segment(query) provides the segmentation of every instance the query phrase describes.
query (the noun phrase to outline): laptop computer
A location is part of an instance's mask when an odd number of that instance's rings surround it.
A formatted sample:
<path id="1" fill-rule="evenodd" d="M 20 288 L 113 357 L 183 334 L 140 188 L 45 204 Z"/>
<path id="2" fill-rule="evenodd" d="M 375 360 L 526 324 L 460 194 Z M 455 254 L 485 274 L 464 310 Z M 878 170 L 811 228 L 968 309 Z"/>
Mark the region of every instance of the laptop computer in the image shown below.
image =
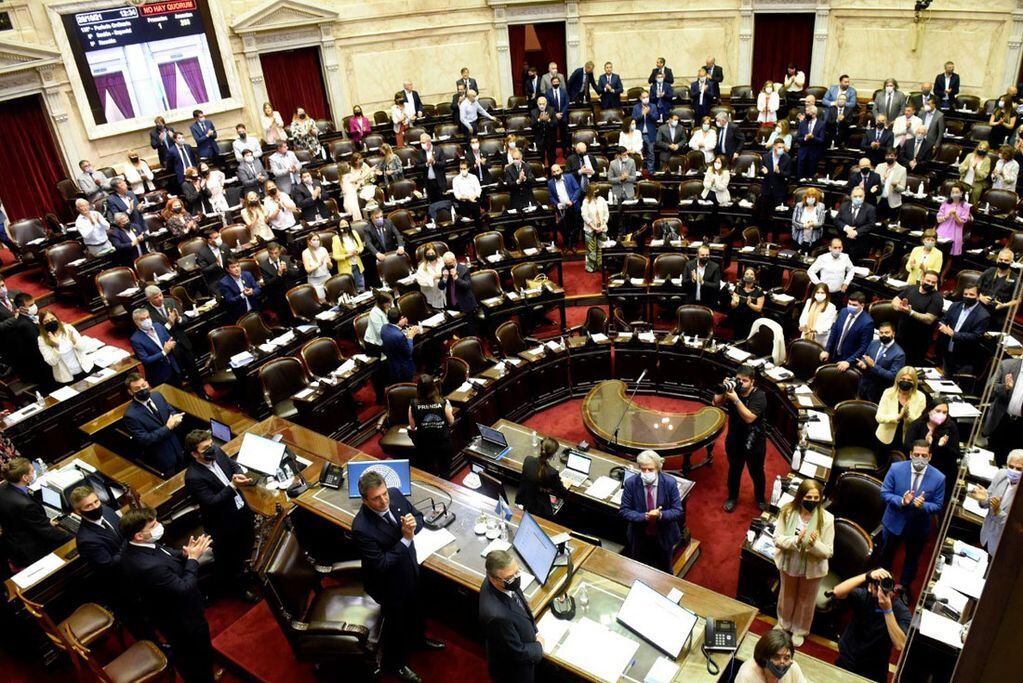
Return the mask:
<path id="1" fill-rule="evenodd" d="M 569 448 L 567 452 L 568 456 L 566 466 L 562 471 L 560 475 L 563 480 L 573 486 L 579 486 L 588 479 L 592 462 L 592 458 Z"/>
<path id="2" fill-rule="evenodd" d="M 75 517 L 64 514 L 63 498 L 61 493 L 45 485 L 40 488 L 40 493 L 45 513 L 50 520 L 55 520 L 60 527 L 72 534 L 76 534 L 80 525 L 80 521 Z"/>
<path id="3" fill-rule="evenodd" d="M 221 447 L 233 439 L 233 435 L 229 426 L 213 418 L 210 418 L 210 431 L 215 444 Z"/>
<path id="4" fill-rule="evenodd" d="M 499 459 L 508 453 L 511 449 L 504 434 L 496 429 L 477 423 L 477 427 L 480 434 L 474 446 L 475 450 L 495 459 Z"/>

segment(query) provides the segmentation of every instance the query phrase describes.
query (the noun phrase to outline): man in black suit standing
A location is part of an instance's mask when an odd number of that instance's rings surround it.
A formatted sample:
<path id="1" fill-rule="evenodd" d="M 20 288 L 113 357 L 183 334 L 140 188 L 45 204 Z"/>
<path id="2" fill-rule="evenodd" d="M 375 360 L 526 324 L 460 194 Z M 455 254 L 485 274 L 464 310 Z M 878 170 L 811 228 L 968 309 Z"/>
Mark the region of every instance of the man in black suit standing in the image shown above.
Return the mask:
<path id="1" fill-rule="evenodd" d="M 719 112 L 716 117 L 716 121 L 718 129 L 717 136 L 717 141 L 715 147 L 715 152 L 724 156 L 729 163 L 737 158 L 743 147 L 745 140 L 743 133 L 735 123 L 731 122 L 727 113 Z"/>
<path id="2" fill-rule="evenodd" d="M 173 140 L 174 144 L 168 152 L 165 167 L 175 172 L 179 187 L 185 185 L 185 170 L 189 168 L 198 168 L 199 156 L 194 148 L 188 145 L 183 134 L 179 132 L 175 132 Z"/>
<path id="3" fill-rule="evenodd" d="M 157 521 L 155 509 L 143 507 L 126 511 L 119 522 L 120 534 L 128 541 L 121 558 L 122 571 L 129 588 L 138 594 L 147 613 L 173 650 L 174 665 L 186 683 L 211 683 L 215 680 L 210 630 L 205 615 L 205 601 L 198 584 L 199 558 L 213 545 L 209 536 L 192 537 L 182 549 L 171 548 L 159 542 L 163 535 L 163 526 Z"/>
<path id="4" fill-rule="evenodd" d="M 368 470 L 360 477 L 358 484 L 362 505 L 353 522 L 352 533 L 362 564 L 366 592 L 381 606 L 388 628 L 384 630 L 383 655 L 385 666 L 396 674 L 400 680 L 418 683 L 421 679 L 407 664 L 408 649 L 419 646 L 434 649 L 444 649 L 444 643 L 425 637 L 420 592 L 420 570 L 413 538 L 423 525 L 423 515 L 395 488 L 388 488 L 380 472 Z"/>
<path id="5" fill-rule="evenodd" d="M 430 203 L 442 200 L 447 189 L 447 182 L 445 172 L 446 157 L 441 149 L 435 147 L 429 134 L 423 133 L 420 137 L 421 149 L 417 162 L 418 170 L 424 175 L 427 193 Z"/>
<path id="6" fill-rule="evenodd" d="M 404 254 L 404 240 L 401 233 L 390 219 L 384 217 L 382 211 L 379 207 L 375 207 L 370 214 L 370 223 L 363 228 L 362 236 L 365 248 L 373 259 L 362 258 L 366 270 L 364 274 L 368 282 L 380 283 L 380 277 L 378 273 L 378 266 L 385 258 L 387 253 L 394 251 Z"/>
<path id="7" fill-rule="evenodd" d="M 159 472 L 166 478 L 171 477 L 184 466 L 184 452 L 180 441 L 175 431 L 182 422 L 184 414 L 173 410 L 164 397 L 157 393 L 153 393 L 147 380 L 137 373 L 130 373 L 125 381 L 127 389 L 133 400 L 125 411 L 123 418 L 124 427 L 140 451 L 139 456 L 146 464 Z"/>
<path id="8" fill-rule="evenodd" d="M 14 457 L 3 465 L 2 472 L 4 483 L 0 485 L 0 526 L 3 530 L 5 543 L 11 562 L 19 568 L 25 568 L 68 541 L 70 537 L 65 531 L 49 520 L 41 503 L 32 496 L 28 488 L 36 477 L 35 468 L 25 457 Z"/>
<path id="9" fill-rule="evenodd" d="M 493 181 L 489 168 L 487 159 L 480 148 L 480 142 L 478 137 L 474 136 L 470 138 L 469 144 L 464 150 L 463 157 L 469 169 L 469 172 L 477 177 L 481 186 L 491 184 Z"/>
<path id="10" fill-rule="evenodd" d="M 662 170 L 666 168 L 671 155 L 683 156 L 686 152 L 686 135 L 679 123 L 679 115 L 671 112 L 667 121 L 660 126 L 657 131 L 654 145 L 657 156 L 656 168 Z"/>
<path id="11" fill-rule="evenodd" d="M 842 203 L 834 222 L 840 236 L 848 246 L 848 253 L 853 261 L 863 258 L 868 254 L 870 245 L 867 236 L 875 227 L 875 219 L 876 213 L 874 207 L 864 201 L 865 193 L 863 187 L 857 186 L 851 191 L 851 199 Z"/>
<path id="12" fill-rule="evenodd" d="M 663 75 L 664 81 L 670 85 L 673 85 L 674 79 L 672 69 L 666 66 L 665 58 L 659 56 L 656 61 L 656 66 L 652 70 L 647 82 L 652 85 L 655 83 L 658 75 Z"/>
<path id="13" fill-rule="evenodd" d="M 55 387 L 52 369 L 44 360 L 39 349 L 38 309 L 32 295 L 24 291 L 13 296 L 14 314 L 4 320 L 0 320 L 0 346 L 3 350 L 4 358 L 17 360 L 14 366 L 19 377 L 24 381 L 38 384 L 40 391 L 46 392 Z"/>
<path id="14" fill-rule="evenodd" d="M 219 228 L 213 227 L 207 230 L 205 234 L 205 243 L 199 246 L 195 252 L 196 262 L 207 285 L 211 292 L 216 293 L 217 283 L 224 277 L 226 264 L 231 258 L 230 249 L 223 244 Z"/>
<path id="15" fill-rule="evenodd" d="M 786 153 L 784 139 L 777 138 L 770 153 L 763 155 L 761 167 L 758 171 L 763 175 L 760 196 L 760 215 L 766 218 L 772 215 L 776 207 L 784 203 L 788 194 L 788 183 L 791 177 L 792 169 L 791 157 Z"/>
<path id="16" fill-rule="evenodd" d="M 406 112 L 410 123 L 424 117 L 422 101 L 418 92 L 414 90 L 412 81 L 405 81 L 403 85 L 403 90 L 397 94 L 402 98 Z"/>
<path id="17" fill-rule="evenodd" d="M 716 57 L 708 56 L 706 60 L 704 68 L 705 68 L 710 78 L 719 86 L 723 81 L 723 70 L 721 66 L 716 65 Z"/>
<path id="18" fill-rule="evenodd" d="M 513 162 L 505 167 L 505 184 L 509 189 L 511 195 L 510 199 L 511 207 L 520 211 L 535 202 L 532 191 L 532 185 L 534 178 L 530 165 L 522 161 L 522 151 L 516 148 L 513 153 Z"/>
<path id="19" fill-rule="evenodd" d="M 479 90 L 476 79 L 470 76 L 470 71 L 468 67 L 463 67 L 460 71 L 460 77 L 456 82 L 456 86 L 461 85 L 465 86 L 465 91 L 472 90 L 479 93 Z"/>
<path id="20" fill-rule="evenodd" d="M 846 192 L 851 194 L 852 190 L 857 187 L 863 188 L 865 193 L 865 201 L 872 206 L 877 206 L 877 200 L 884 188 L 880 177 L 871 167 L 871 163 L 869 158 L 865 157 L 860 159 L 858 167 L 851 172 L 846 187 Z"/>
<path id="21" fill-rule="evenodd" d="M 154 119 L 154 128 L 150 130 L 149 134 L 150 140 L 150 146 L 157 151 L 161 166 L 167 167 L 166 159 L 169 152 L 174 146 L 174 138 L 176 131 L 172 128 L 166 125 L 165 119 L 160 115 Z"/>
<path id="22" fill-rule="evenodd" d="M 531 114 L 533 132 L 536 145 L 544 164 L 549 167 L 556 163 L 556 142 L 558 127 L 558 123 L 555 117 L 556 112 L 550 108 L 546 96 L 539 96 L 536 101 L 536 105 Z"/>
<path id="23" fill-rule="evenodd" d="M 710 250 L 708 245 L 702 244 L 698 249 L 697 258 L 688 260 L 684 267 L 681 280 L 686 291 L 688 303 L 702 304 L 713 308 L 717 302 L 720 295 L 721 271 L 719 265 L 710 259 Z"/>
<path id="24" fill-rule="evenodd" d="M 257 259 L 261 270 L 263 282 L 262 288 L 268 304 L 277 313 L 279 320 L 291 320 L 291 313 L 284 296 L 289 288 L 299 281 L 302 274 L 298 266 L 289 255 L 283 253 L 280 245 L 276 242 L 270 242 L 267 246 L 266 259 Z"/>
<path id="25" fill-rule="evenodd" d="M 959 373 L 974 373 L 983 358 L 980 343 L 990 324 L 990 314 L 984 306 L 978 303 L 979 289 L 978 284 L 969 284 L 963 287 L 962 300 L 953 304 L 938 324 L 936 348 L 943 360 L 943 371 L 947 377 Z"/>
<path id="26" fill-rule="evenodd" d="M 542 92 L 540 84 L 540 80 L 536 66 L 529 66 L 526 77 L 524 81 L 524 94 L 527 100 L 527 105 L 531 106 L 533 102 Z"/>
<path id="27" fill-rule="evenodd" d="M 588 148 L 585 142 L 581 142 L 576 143 L 574 153 L 567 158 L 566 172 L 575 176 L 579 184 L 581 192 L 584 192 L 589 184 L 592 177 L 598 173 L 598 168 L 596 158 L 588 152 Z"/>
<path id="28" fill-rule="evenodd" d="M 293 185 L 291 195 L 296 205 L 300 208 L 302 220 L 309 221 L 315 221 L 319 219 L 326 219 L 330 217 L 330 213 L 326 205 L 322 184 L 319 180 L 313 178 L 312 174 L 307 170 L 303 170 L 300 176 L 300 182 Z"/>
<path id="29" fill-rule="evenodd" d="M 914 172 L 920 164 L 926 163 L 929 159 L 933 150 L 934 144 L 926 135 L 926 128 L 922 125 L 918 126 L 912 137 L 908 136 L 903 144 L 899 149 L 900 162 L 906 167 L 909 172 Z"/>
<path id="30" fill-rule="evenodd" d="M 484 632 L 488 670 L 492 680 L 496 683 L 533 683 L 535 666 L 543 659 L 544 642 L 538 631 L 527 601 L 521 589 L 520 568 L 514 556 L 503 550 L 494 550 L 487 554 L 485 563 L 486 576 L 480 588 L 479 607 L 479 620 Z"/>
<path id="31" fill-rule="evenodd" d="M 147 310 L 154 325 L 162 325 L 168 332 L 175 343 L 172 353 L 177 361 L 179 367 L 187 376 L 193 392 L 203 398 L 209 400 L 203 380 L 193 353 L 193 348 L 185 327 L 186 318 L 177 299 L 166 297 L 157 285 L 147 285 L 144 290 L 146 301 L 145 309 Z"/>
<path id="32" fill-rule="evenodd" d="M 460 311 L 464 316 L 469 330 L 468 334 L 474 334 L 476 314 L 478 303 L 472 290 L 469 268 L 464 264 L 458 263 L 454 253 L 450 252 L 443 253 L 443 269 L 438 286 L 444 297 L 446 309 Z"/>
<path id="33" fill-rule="evenodd" d="M 237 593 L 244 599 L 254 603 L 259 599 L 246 588 L 243 575 L 245 559 L 251 554 L 254 540 L 254 517 L 239 491 L 239 487 L 251 484 L 251 480 L 236 461 L 228 457 L 221 448 L 215 445 L 209 430 L 193 430 L 186 437 L 186 450 L 193 460 L 186 469 L 184 479 L 185 488 L 191 499 L 199 505 L 204 531 L 210 535 L 214 544 L 214 568 L 221 588 L 225 594 Z"/>

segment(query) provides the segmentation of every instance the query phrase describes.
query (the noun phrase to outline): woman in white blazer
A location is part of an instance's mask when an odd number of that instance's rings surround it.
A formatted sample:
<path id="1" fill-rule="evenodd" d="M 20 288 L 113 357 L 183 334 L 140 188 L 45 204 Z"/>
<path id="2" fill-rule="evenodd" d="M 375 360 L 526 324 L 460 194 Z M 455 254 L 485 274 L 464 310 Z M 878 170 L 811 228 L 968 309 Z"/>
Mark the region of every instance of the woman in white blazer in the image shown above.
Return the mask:
<path id="1" fill-rule="evenodd" d="M 835 306 L 830 300 L 828 287 L 826 283 L 820 281 L 813 289 L 810 296 L 806 300 L 798 321 L 801 338 L 815 341 L 823 347 L 826 347 L 830 331 L 837 317 L 837 310 Z"/>
<path id="2" fill-rule="evenodd" d="M 690 138 L 689 145 L 693 150 L 701 151 L 704 155 L 705 163 L 709 165 L 713 162 L 714 156 L 714 150 L 717 140 L 717 135 L 716 130 L 712 127 L 710 117 L 704 117 L 698 127 L 694 127 Z"/>
<path id="3" fill-rule="evenodd" d="M 1023 475 L 1023 449 L 1014 449 L 1008 454 L 1005 467 L 996 472 L 988 488 L 977 485 L 969 495 L 979 501 L 981 507 L 988 510 L 980 530 L 980 541 L 990 555 L 994 555 L 1005 526 L 1008 513 L 1018 492 L 1020 480 Z"/>
<path id="4" fill-rule="evenodd" d="M 599 272 L 601 268 L 601 244 L 604 240 L 608 228 L 609 212 L 607 203 L 603 196 L 597 194 L 597 187 L 595 183 L 590 183 L 587 187 L 586 194 L 581 206 L 586 253 L 585 262 L 585 268 L 587 272 Z"/>
<path id="5" fill-rule="evenodd" d="M 93 370 L 94 362 L 86 355 L 84 339 L 71 324 L 63 324 L 52 311 L 44 311 L 40 316 L 38 344 L 40 352 L 45 362 L 53 368 L 54 379 L 60 384 L 68 384 L 83 378 Z"/>
<path id="6" fill-rule="evenodd" d="M 704 190 L 701 194 L 701 198 L 707 198 L 712 192 L 718 205 L 727 204 L 731 202 L 729 189 L 730 175 L 727 161 L 724 156 L 718 155 L 707 168 L 703 181 Z"/>
<path id="7" fill-rule="evenodd" d="M 780 573 L 780 586 L 777 613 L 779 627 L 793 634 L 793 645 L 800 646 L 810 630 L 814 614 L 819 584 L 829 571 L 828 561 L 834 551 L 834 516 L 823 508 L 823 488 L 818 481 L 807 478 L 800 484 L 793 500 L 781 508 L 775 527 L 773 540 L 776 550 L 774 559 Z"/>
<path id="8" fill-rule="evenodd" d="M 767 81 L 758 95 L 757 100 L 758 122 L 763 123 L 772 123 L 777 121 L 777 112 L 779 108 L 779 97 L 777 89 L 772 81 Z"/>

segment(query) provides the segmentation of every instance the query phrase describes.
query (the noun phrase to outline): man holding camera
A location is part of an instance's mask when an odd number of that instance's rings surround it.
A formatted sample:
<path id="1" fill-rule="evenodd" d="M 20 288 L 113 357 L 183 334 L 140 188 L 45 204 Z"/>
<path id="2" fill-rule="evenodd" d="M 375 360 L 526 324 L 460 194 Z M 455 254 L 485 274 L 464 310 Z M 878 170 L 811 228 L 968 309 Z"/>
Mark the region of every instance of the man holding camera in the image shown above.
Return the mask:
<path id="1" fill-rule="evenodd" d="M 846 580 L 836 586 L 833 592 L 834 599 L 849 601 L 853 616 L 839 642 L 839 655 L 835 665 L 875 681 L 887 681 L 888 667 L 893 644 L 900 652 L 905 644 L 906 636 L 911 620 L 911 613 L 903 599 L 895 594 L 894 580 L 886 569 L 875 569 Z"/>
<path id="2" fill-rule="evenodd" d="M 754 488 L 754 494 L 758 507 L 762 511 L 766 510 L 764 464 L 766 453 L 766 442 L 762 419 L 767 407 L 766 393 L 754 386 L 755 370 L 749 366 L 743 366 L 738 369 L 735 379 L 729 378 L 716 388 L 713 403 L 728 412 L 728 425 L 725 446 L 729 466 L 728 475 L 728 497 L 723 506 L 725 511 L 731 513 L 736 508 L 743 466 L 748 469 Z"/>

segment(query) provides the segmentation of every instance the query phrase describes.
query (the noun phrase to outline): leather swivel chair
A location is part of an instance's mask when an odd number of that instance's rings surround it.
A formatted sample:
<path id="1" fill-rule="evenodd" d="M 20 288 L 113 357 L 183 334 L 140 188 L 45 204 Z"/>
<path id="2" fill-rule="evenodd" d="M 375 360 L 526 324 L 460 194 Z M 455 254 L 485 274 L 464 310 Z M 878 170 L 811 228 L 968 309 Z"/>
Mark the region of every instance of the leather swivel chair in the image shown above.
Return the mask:
<path id="1" fill-rule="evenodd" d="M 796 379 L 806 382 L 810 380 L 821 365 L 820 355 L 824 350 L 822 346 L 813 340 L 803 339 L 797 339 L 790 342 L 784 367 L 794 374 Z"/>
<path id="2" fill-rule="evenodd" d="M 313 377 L 323 377 L 328 375 L 342 364 L 345 359 L 335 340 L 327 337 L 318 337 L 304 344 L 299 353 L 301 359 L 308 373 Z"/>
<path id="3" fill-rule="evenodd" d="M 877 405 L 869 401 L 855 400 L 849 400 L 838 403 L 833 410 L 832 422 L 835 454 L 833 465 L 835 470 L 844 471 L 855 470 L 878 474 L 887 463 L 882 460 L 879 455 L 885 448 L 877 438 L 875 434 L 877 423 L 876 419 Z"/>
<path id="4" fill-rule="evenodd" d="M 444 359 L 444 366 L 440 380 L 440 390 L 442 395 L 446 396 L 459 388 L 470 376 L 468 364 L 462 359 L 449 356 Z"/>
<path id="5" fill-rule="evenodd" d="M 469 365 L 470 373 L 473 375 L 479 374 L 494 364 L 493 360 L 488 357 L 484 351 L 483 346 L 479 338 L 474 336 L 468 336 L 455 341 L 450 348 L 450 352 L 451 356 L 462 359 Z"/>
<path id="6" fill-rule="evenodd" d="M 673 333 L 686 336 L 695 336 L 703 338 L 711 337 L 713 333 L 713 313 L 710 308 L 702 305 L 688 304 L 679 307 L 676 312 L 676 326 Z"/>
<path id="7" fill-rule="evenodd" d="M 568 334 L 606 334 L 608 329 L 608 315 L 606 310 L 597 306 L 592 306 L 587 309 L 586 316 L 582 325 L 573 327 L 568 330 Z"/>
<path id="8" fill-rule="evenodd" d="M 309 383 L 305 370 L 298 358 L 288 357 L 273 359 L 259 368 L 258 376 L 264 399 L 266 405 L 273 414 L 281 418 L 290 419 L 298 415 L 298 410 L 292 398 L 294 394 L 307 387 Z"/>
<path id="9" fill-rule="evenodd" d="M 243 328 L 251 346 L 257 346 L 263 344 L 276 337 L 287 332 L 287 328 L 275 326 L 271 327 L 267 326 L 265 321 L 259 312 L 254 311 L 244 314 L 237 322 L 237 325 Z"/>
<path id="10" fill-rule="evenodd" d="M 490 258 L 496 256 L 500 256 L 501 260 L 509 258 L 511 254 L 505 245 L 503 236 L 500 232 L 494 231 L 488 231 L 476 235 L 474 239 L 474 245 L 477 259 L 480 264 L 485 267 L 489 266 L 491 262 Z"/>
<path id="11" fill-rule="evenodd" d="M 236 325 L 229 325 L 216 328 L 208 332 L 208 339 L 210 346 L 210 365 L 211 373 L 208 380 L 214 387 L 229 389 L 237 385 L 238 380 L 229 363 L 232 356 L 247 351 L 250 347 L 249 341 L 244 329 Z"/>
<path id="12" fill-rule="evenodd" d="M 886 507 L 881 495 L 882 481 L 865 473 L 857 472 L 843 472 L 836 480 L 824 506 L 836 519 L 844 518 L 854 522 L 867 531 L 875 543 L 879 542 L 882 529 L 881 522 Z"/>
<path id="13" fill-rule="evenodd" d="M 68 240 L 54 245 L 46 249 L 44 253 L 47 266 L 48 279 L 53 289 L 60 294 L 66 294 L 77 293 L 78 287 L 72 275 L 72 269 L 69 264 L 87 257 L 87 253 L 83 244 L 76 240 Z"/>
<path id="14" fill-rule="evenodd" d="M 817 397 L 829 408 L 833 408 L 841 402 L 856 399 L 861 373 L 855 367 L 851 367 L 844 371 L 839 370 L 836 364 L 826 364 L 818 368 L 815 373 L 810 385 Z"/>
<path id="15" fill-rule="evenodd" d="M 488 299 L 504 296 L 504 292 L 501 286 L 500 278 L 496 271 L 491 269 L 483 269 L 470 273 L 470 281 L 472 290 L 477 301 L 482 302 Z"/>
<path id="16" fill-rule="evenodd" d="M 128 289 L 140 286 L 132 269 L 127 267 L 116 267 L 102 271 L 94 277 L 96 288 L 105 307 L 109 318 L 117 326 L 125 330 L 135 327 L 131 318 L 131 313 L 119 293 Z"/>
<path id="17" fill-rule="evenodd" d="M 412 383 L 395 383 L 386 388 L 386 411 L 380 422 L 378 427 L 382 434 L 379 443 L 382 450 L 389 455 L 396 457 L 407 457 L 414 452 L 415 446 L 408 432 L 408 423 L 409 405 L 416 395 L 416 386 Z"/>
<path id="18" fill-rule="evenodd" d="M 343 293 L 353 297 L 359 294 L 354 279 L 351 274 L 343 273 L 331 277 L 324 283 L 324 287 L 327 301 L 332 302 L 337 302 Z"/>
<path id="19" fill-rule="evenodd" d="M 316 315 L 325 309 L 318 299 L 315 289 L 310 284 L 300 284 L 287 291 L 285 297 L 292 315 L 299 321 L 306 324 L 317 324 Z"/>
<path id="20" fill-rule="evenodd" d="M 134 269 L 138 277 L 142 282 L 149 283 L 157 283 L 157 276 L 163 276 L 175 272 L 174 266 L 168 257 L 161 252 L 152 252 L 138 256 L 134 261 Z"/>
<path id="21" fill-rule="evenodd" d="M 528 338 L 523 336 L 519 325 L 516 321 L 510 320 L 499 325 L 495 331 L 495 335 L 501 355 L 506 358 L 511 357 L 516 357 L 520 353 L 535 345 L 539 344 L 539 341 L 530 337 Z"/>
<path id="22" fill-rule="evenodd" d="M 428 304 L 424 295 L 419 291 L 413 291 L 402 295 L 397 299 L 396 304 L 401 313 L 407 320 L 410 325 L 415 325 L 428 318 L 434 315 L 434 310 Z"/>
<path id="23" fill-rule="evenodd" d="M 830 595 L 838 584 L 848 578 L 862 573 L 867 570 L 873 553 L 874 547 L 870 537 L 865 530 L 853 521 L 842 518 L 835 518 L 834 554 L 829 560 L 829 572 L 821 581 L 818 587 L 817 602 L 817 612 L 827 612 L 835 609 L 835 602 Z"/>

